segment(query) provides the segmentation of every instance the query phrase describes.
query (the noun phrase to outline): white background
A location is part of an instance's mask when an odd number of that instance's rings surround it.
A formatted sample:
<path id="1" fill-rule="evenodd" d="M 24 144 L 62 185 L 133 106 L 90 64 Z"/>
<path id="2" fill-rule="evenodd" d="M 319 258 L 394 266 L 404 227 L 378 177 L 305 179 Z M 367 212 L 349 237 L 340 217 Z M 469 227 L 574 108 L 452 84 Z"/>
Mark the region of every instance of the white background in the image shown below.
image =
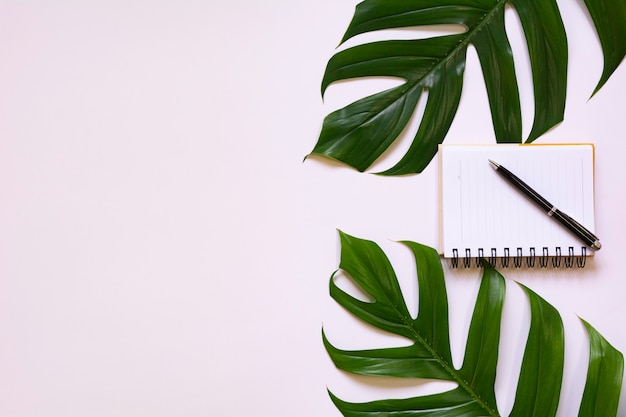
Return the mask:
<path id="1" fill-rule="evenodd" d="M 147 1 L 0 1 L 0 417 L 185 416 L 340 416 L 327 396 L 327 388 L 349 401 L 406 396 L 441 388 L 438 384 L 352 377 L 335 369 L 322 347 L 321 327 L 338 347 L 362 348 L 394 343 L 347 316 L 328 296 L 328 279 L 340 260 L 337 229 L 381 243 L 396 265 L 412 311 L 416 311 L 412 261 L 397 240 L 411 240 L 438 246 L 437 161 L 432 162 L 422 175 L 390 178 L 360 173 L 317 158 L 302 160 L 315 144 L 324 115 L 339 106 L 384 87 L 386 83 L 340 83 L 329 87 L 324 103 L 319 95 L 323 71 L 351 17 L 357 1 Z M 503 271 L 509 279 L 498 380 L 498 397 L 503 415 L 511 408 L 529 318 L 523 294 L 513 280 L 525 283 L 557 307 L 563 316 L 567 338 L 565 378 L 560 417 L 576 415 L 586 369 L 587 338 L 576 314 L 588 320 L 619 350 L 626 351 L 624 274 L 626 189 L 623 98 L 626 91 L 626 69 L 620 68 L 602 91 L 588 101 L 602 70 L 600 46 L 582 2 L 560 1 L 570 46 L 569 83 L 565 121 L 536 142 L 593 142 L 596 146 L 596 231 L 605 246 L 584 270 Z M 470 50 L 461 107 L 445 143 L 494 143 L 480 68 L 474 51 Z M 480 272 L 447 271 L 454 356 L 459 366 Z M 518 23 L 509 9 L 511 40 L 519 63 L 526 133 L 532 119 L 532 90 Z M 378 163 L 376 170 L 392 165 L 406 143 Z"/>

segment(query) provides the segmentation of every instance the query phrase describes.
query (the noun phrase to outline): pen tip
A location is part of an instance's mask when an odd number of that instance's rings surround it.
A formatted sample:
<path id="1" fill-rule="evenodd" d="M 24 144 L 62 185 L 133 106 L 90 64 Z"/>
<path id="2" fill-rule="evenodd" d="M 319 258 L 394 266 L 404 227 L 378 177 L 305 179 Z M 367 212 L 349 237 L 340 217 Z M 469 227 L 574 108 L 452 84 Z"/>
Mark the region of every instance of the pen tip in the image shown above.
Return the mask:
<path id="1" fill-rule="evenodd" d="M 488 160 L 492 167 L 497 170 L 498 169 L 500 165 L 494 161 L 490 159 Z"/>

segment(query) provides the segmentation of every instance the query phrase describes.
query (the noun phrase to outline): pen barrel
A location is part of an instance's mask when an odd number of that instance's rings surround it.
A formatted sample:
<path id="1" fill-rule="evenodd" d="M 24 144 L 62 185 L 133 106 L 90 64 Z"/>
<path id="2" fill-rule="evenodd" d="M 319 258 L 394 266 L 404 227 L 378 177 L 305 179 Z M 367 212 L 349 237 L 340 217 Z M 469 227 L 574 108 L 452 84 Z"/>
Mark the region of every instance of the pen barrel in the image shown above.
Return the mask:
<path id="1" fill-rule="evenodd" d="M 501 174 L 504 178 L 515 186 L 518 190 L 524 194 L 534 203 L 547 212 L 550 212 L 554 206 L 548 201 L 540 195 L 529 186 L 523 181 L 511 172 L 502 166 L 499 166 L 496 171 Z"/>
<path id="2" fill-rule="evenodd" d="M 601 245 L 598 238 L 591 232 L 568 215 L 559 210 L 520 179 L 507 169 L 491 161 L 496 170 L 502 177 L 530 199 L 534 203 L 545 211 L 547 215 L 553 218 L 575 235 L 583 242 L 594 250 L 600 249 Z"/>
<path id="3" fill-rule="evenodd" d="M 566 214 L 561 211 L 556 209 L 552 215 L 553 218 L 559 222 L 571 232 L 584 242 L 590 247 L 595 248 L 599 245 L 599 240 L 596 236 L 583 226 L 575 220 Z"/>

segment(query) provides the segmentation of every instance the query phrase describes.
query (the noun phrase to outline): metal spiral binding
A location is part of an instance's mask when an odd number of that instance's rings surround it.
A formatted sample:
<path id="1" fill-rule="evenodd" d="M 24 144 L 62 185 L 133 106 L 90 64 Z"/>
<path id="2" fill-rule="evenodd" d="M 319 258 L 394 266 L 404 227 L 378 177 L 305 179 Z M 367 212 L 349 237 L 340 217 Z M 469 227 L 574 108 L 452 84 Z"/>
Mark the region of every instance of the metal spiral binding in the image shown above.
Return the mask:
<path id="1" fill-rule="evenodd" d="M 556 247 L 556 254 L 552 259 L 552 263 L 553 267 L 557 268 L 560 267 L 561 259 L 561 249 L 560 247 Z"/>
<path id="2" fill-rule="evenodd" d="M 542 254 L 542 256 L 539 260 L 540 265 L 542 268 L 546 268 L 548 265 L 548 249 L 547 247 L 543 247 Z"/>
<path id="3" fill-rule="evenodd" d="M 458 254 L 458 249 L 453 249 L 453 256 L 450 261 L 451 265 L 451 269 L 452 267 L 454 269 L 458 267 L 458 259 L 459 261 Z"/>
<path id="4" fill-rule="evenodd" d="M 515 248 L 515 255 L 511 257 L 511 250 L 507 247 L 503 249 L 503 255 L 500 257 L 496 248 L 490 248 L 486 250 L 478 247 L 476 256 L 472 256 L 472 250 L 469 248 L 464 249 L 464 255 L 460 263 L 459 249 L 453 249 L 453 255 L 450 261 L 450 267 L 454 269 L 462 266 L 464 268 L 481 267 L 483 258 L 494 267 L 498 267 L 498 259 L 500 268 L 508 268 L 512 266 L 515 268 L 521 268 L 524 263 L 527 268 L 534 268 L 538 262 L 538 266 L 542 268 L 546 268 L 550 266 L 554 268 L 558 268 L 562 267 L 571 268 L 575 265 L 579 268 L 584 268 L 586 263 L 587 247 L 581 246 L 581 256 L 574 255 L 574 247 L 568 247 L 567 255 L 563 255 L 562 247 L 555 247 L 553 254 L 548 247 L 541 247 L 541 256 L 537 256 L 535 247 L 529 248 L 529 255 L 524 256 L 522 247 Z M 488 257 L 484 256 L 487 252 Z"/>
<path id="5" fill-rule="evenodd" d="M 529 268 L 530 268 L 534 267 L 536 256 L 535 248 L 533 247 L 529 248 L 530 254 L 531 255 L 526 258 L 526 263 Z"/>
<path id="6" fill-rule="evenodd" d="M 574 252 L 574 248 L 573 247 L 569 247 L 568 250 L 568 255 L 565 259 L 565 264 L 567 268 L 571 268 L 573 265 Z"/>
<path id="7" fill-rule="evenodd" d="M 586 261 L 586 247 L 582 247 L 582 256 L 577 257 L 577 260 L 576 260 L 578 268 L 584 268 Z"/>
<path id="8" fill-rule="evenodd" d="M 504 248 L 504 256 L 501 260 L 501 264 L 503 268 L 508 268 L 509 264 L 509 262 L 510 252 L 508 246 L 507 248 Z"/>
<path id="9" fill-rule="evenodd" d="M 522 259 L 522 248 L 518 247 L 517 250 L 517 255 L 514 259 L 514 264 L 516 268 L 517 268 L 521 267 Z"/>

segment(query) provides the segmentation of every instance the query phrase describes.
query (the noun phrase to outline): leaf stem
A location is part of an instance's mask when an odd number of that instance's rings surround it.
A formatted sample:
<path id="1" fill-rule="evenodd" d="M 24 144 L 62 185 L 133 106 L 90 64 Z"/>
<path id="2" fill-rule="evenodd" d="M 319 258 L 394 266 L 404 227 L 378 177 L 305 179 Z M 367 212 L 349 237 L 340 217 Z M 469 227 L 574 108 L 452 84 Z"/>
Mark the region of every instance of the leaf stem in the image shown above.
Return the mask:
<path id="1" fill-rule="evenodd" d="M 454 57 L 458 55 L 461 51 L 465 50 L 470 43 L 475 33 L 479 32 L 485 26 L 489 23 L 496 13 L 500 11 L 506 4 L 510 0 L 497 0 L 496 5 L 490 10 L 484 14 L 482 19 L 473 27 L 468 27 L 466 34 L 451 51 L 431 67 L 419 80 L 415 80 L 412 84 L 419 83 L 428 77 L 445 63 L 446 64 Z"/>
<path id="2" fill-rule="evenodd" d="M 494 417 L 502 417 L 497 411 L 492 409 L 481 397 L 478 393 L 475 392 L 469 383 L 463 378 L 461 376 L 457 370 L 437 353 L 437 352 L 420 333 L 414 326 L 412 320 L 407 320 L 407 318 L 401 314 L 399 314 L 404 322 L 414 335 L 414 340 L 419 343 L 425 348 L 447 373 L 449 373 L 455 382 L 469 394 L 479 406 L 489 413 L 489 416 Z"/>

